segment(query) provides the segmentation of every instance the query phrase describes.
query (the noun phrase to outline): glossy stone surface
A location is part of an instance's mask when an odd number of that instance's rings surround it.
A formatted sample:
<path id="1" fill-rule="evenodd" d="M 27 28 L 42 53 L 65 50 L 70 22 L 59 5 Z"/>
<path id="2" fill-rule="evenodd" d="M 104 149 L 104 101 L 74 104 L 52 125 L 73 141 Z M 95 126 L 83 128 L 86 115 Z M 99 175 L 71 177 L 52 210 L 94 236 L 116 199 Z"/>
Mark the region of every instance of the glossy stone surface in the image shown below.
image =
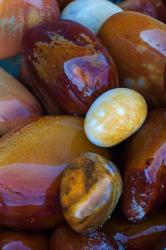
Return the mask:
<path id="1" fill-rule="evenodd" d="M 52 114 L 56 113 L 57 106 L 65 113 L 84 115 L 93 101 L 98 96 L 107 90 L 118 86 L 117 72 L 114 64 L 107 52 L 96 37 L 86 28 L 75 22 L 65 20 L 63 21 L 58 21 L 55 23 L 49 23 L 37 26 L 29 30 L 25 35 L 23 41 L 23 52 L 29 75 L 33 77 L 32 84 L 34 91 L 40 98 L 47 110 Z"/>
<path id="2" fill-rule="evenodd" d="M 135 222 L 139 221 L 145 218 L 148 214 L 153 212 L 155 210 L 159 210 L 160 206 L 166 201 L 166 169 L 165 165 L 166 159 L 166 109 L 158 109 L 150 113 L 145 124 L 131 139 L 127 144 L 126 149 L 124 153 L 125 157 L 124 163 L 125 167 L 124 176 L 124 188 L 122 204 L 123 206 L 123 211 L 126 216 L 130 221 Z"/>
<path id="3" fill-rule="evenodd" d="M 154 249 L 155 244 L 157 243 L 163 233 L 166 229 L 166 216 L 165 209 L 161 210 L 163 211 L 160 211 L 149 218 L 140 223 L 137 224 L 133 224 L 127 221 L 123 216 L 119 215 L 110 219 L 107 224 L 106 224 L 102 230 L 106 233 L 107 237 L 117 241 L 118 242 L 122 245 L 122 249 L 129 250 L 150 250 Z"/>
<path id="4" fill-rule="evenodd" d="M 133 11 L 137 11 L 141 13 L 146 14 L 155 18 L 165 23 L 166 23 L 166 4 L 165 0 L 131 0 L 127 0 L 125 1 L 124 1 L 119 5 L 122 9 L 127 10 Z"/>
<path id="5" fill-rule="evenodd" d="M 41 115 L 42 114 L 42 110 L 40 105 L 33 95 L 19 82 L 5 71 L 4 70 L 0 68 L 0 135 L 2 135 L 9 131 L 9 130 L 14 129 L 18 126 L 19 126 L 26 121 Z"/>
<path id="6" fill-rule="evenodd" d="M 40 250 L 49 250 L 49 238 L 46 234 L 40 233 L 33 233 L 21 232 L 17 231 L 17 232 L 6 230 L 2 230 L 1 228 L 0 233 L 0 246 L 1 250 Z"/>
<path id="7" fill-rule="evenodd" d="M 55 231 L 52 237 L 51 244 L 51 250 L 101 250 L 123 250 L 119 242 L 112 240 L 110 236 L 109 241 L 107 237 L 104 233 L 100 232 L 97 232 L 92 235 L 86 236 L 81 235 L 73 231 L 65 225 L 61 226 L 59 226 Z"/>
<path id="8" fill-rule="evenodd" d="M 36 229 L 43 230 L 55 228 L 56 224 L 63 220 L 61 212 L 59 197 L 59 190 L 61 174 L 68 162 L 80 154 L 89 151 L 105 155 L 108 159 L 109 156 L 107 152 L 94 147 L 86 138 L 83 131 L 83 120 L 80 118 L 76 118 L 68 116 L 57 116 L 55 117 L 42 117 L 24 126 L 23 128 L 0 139 L 0 225 L 2 225 L 14 228 L 27 229 L 35 230 Z"/>
<path id="9" fill-rule="evenodd" d="M 138 130 L 142 125 L 145 120 L 147 113 L 147 106 L 145 101 L 143 97 L 137 92 L 133 90 L 125 88 L 117 88 L 108 91 L 103 94 L 97 98 L 90 108 L 85 118 L 84 127 L 87 138 L 94 144 L 98 146 L 105 147 L 110 147 L 118 144 L 130 136 Z"/>
<path id="10" fill-rule="evenodd" d="M 123 86 L 137 90 L 146 98 L 150 106 L 165 106 L 166 102 L 166 94 L 164 74 L 166 62 L 166 25 L 148 16 L 139 13 L 124 11 L 126 12 L 119 13 L 109 18 L 100 30 L 99 35 L 104 45 L 109 49 L 110 53 L 115 61 L 118 70 L 121 86 Z"/>
<path id="11" fill-rule="evenodd" d="M 68 164 L 67 168 L 63 172 L 61 184 L 60 189 L 60 198 L 64 216 L 66 220 L 73 230 L 80 233 L 84 234 L 88 234 L 93 232 L 100 228 L 111 215 L 117 204 L 121 195 L 122 191 L 122 180 L 119 171 L 113 163 L 109 161 L 97 154 L 91 153 L 85 153 L 76 158 Z"/>
<path id="12" fill-rule="evenodd" d="M 0 3 L 0 45 L 1 43 L 0 50 L 0 59 L 1 59 L 13 56 L 20 52 L 20 45 L 23 34 L 27 29 L 36 25 L 42 22 L 56 20 L 59 15 L 59 9 L 56 0 L 34 0 L 36 1 L 28 0 L 1 0 Z"/>
<path id="13" fill-rule="evenodd" d="M 116 13 L 120 12 L 123 10 L 121 8 L 107 0 L 76 0 L 78 1 L 74 1 L 64 9 L 61 15 L 61 19 L 66 19 L 75 21 L 85 26 L 91 30 L 92 32 L 97 33 L 102 25 L 108 18 Z"/>

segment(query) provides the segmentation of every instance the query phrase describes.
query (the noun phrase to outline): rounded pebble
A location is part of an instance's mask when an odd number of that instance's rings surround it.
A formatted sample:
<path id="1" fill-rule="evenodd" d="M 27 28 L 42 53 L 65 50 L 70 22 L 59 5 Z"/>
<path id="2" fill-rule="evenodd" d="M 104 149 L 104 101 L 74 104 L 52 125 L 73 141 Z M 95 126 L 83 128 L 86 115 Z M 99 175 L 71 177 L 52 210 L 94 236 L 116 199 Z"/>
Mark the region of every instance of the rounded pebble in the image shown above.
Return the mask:
<path id="1" fill-rule="evenodd" d="M 118 6 L 112 3 L 107 0 L 76 0 L 69 4 L 63 11 L 61 15 L 61 19 L 67 19 L 75 21 L 85 26 L 91 30 L 92 32 L 97 33 L 100 28 L 105 21 L 106 19 L 115 14 L 122 11 L 122 9 Z"/>
<path id="2" fill-rule="evenodd" d="M 90 108 L 87 114 L 85 119 L 84 126 L 85 132 L 89 140 L 94 144 L 98 146 L 105 147 L 110 147 L 115 145 L 121 142 L 126 139 L 139 129 L 142 125 L 145 120 L 147 113 L 147 105 L 143 97 L 137 92 L 133 90 L 125 88 L 118 88 L 107 91 L 99 97 L 95 101 Z"/>
<path id="3" fill-rule="evenodd" d="M 123 11 L 109 18 L 104 24 L 100 30 L 98 35 L 103 43 L 110 53 L 117 67 L 120 85 L 127 88 L 134 89 L 144 96 L 150 108 L 162 107 L 166 107 L 166 81 L 164 78 L 166 62 L 166 25 L 154 18 L 132 11 Z"/>
<path id="4" fill-rule="evenodd" d="M 121 195 L 122 191 L 122 180 L 119 172 L 115 165 L 101 156 L 97 154 L 93 153 L 86 153 L 82 154 L 70 163 L 64 171 L 62 177 L 60 189 L 60 198 L 64 216 L 69 225 L 77 232 L 85 234 L 90 233 L 94 231 L 104 224 L 106 220 L 110 217 Z"/>
<path id="5" fill-rule="evenodd" d="M 57 108 L 64 114 L 69 114 L 81 116 L 84 116 L 95 99 L 106 91 L 119 86 L 118 77 L 116 67 L 111 57 L 104 47 L 93 33 L 85 27 L 73 21 L 67 20 L 61 20 L 54 22 L 41 24 L 27 31 L 23 40 L 23 50 L 24 62 L 22 76 L 26 82 L 28 81 L 35 94 L 39 97 L 45 108 L 50 114 L 57 114 Z"/>

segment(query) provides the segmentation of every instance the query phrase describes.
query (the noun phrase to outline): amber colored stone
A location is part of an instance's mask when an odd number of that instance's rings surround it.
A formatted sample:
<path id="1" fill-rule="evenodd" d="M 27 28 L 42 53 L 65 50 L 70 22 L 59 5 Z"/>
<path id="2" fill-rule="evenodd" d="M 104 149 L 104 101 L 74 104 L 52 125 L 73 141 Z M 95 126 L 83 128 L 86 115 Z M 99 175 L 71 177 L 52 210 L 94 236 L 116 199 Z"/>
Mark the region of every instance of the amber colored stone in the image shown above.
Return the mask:
<path id="1" fill-rule="evenodd" d="M 2 135 L 9 131 L 9 130 L 14 129 L 18 126 L 19 126 L 26 121 L 41 115 L 42 114 L 42 110 L 40 105 L 33 95 L 19 82 L 14 78 L 2 69 L 0 67 L 0 135 Z"/>
<path id="2" fill-rule="evenodd" d="M 119 242 L 110 238 L 109 241 L 105 234 L 101 232 L 97 232 L 93 234 L 88 236 L 84 236 L 77 233 L 73 231 L 65 225 L 64 225 L 57 227 L 52 237 L 50 247 L 51 250 L 101 250 L 122 250 L 121 245 Z"/>
<path id="3" fill-rule="evenodd" d="M 119 4 L 120 7 L 125 10 L 136 11 L 140 12 L 141 13 L 146 14 L 155 18 L 165 23 L 166 23 L 166 4 L 165 0 L 126 0 Z"/>
<path id="4" fill-rule="evenodd" d="M 0 233 L 0 249 L 5 250 L 49 250 L 49 236 L 45 234 L 41 233 L 32 233 L 15 231 L 3 230 L 1 228 Z"/>
<path id="5" fill-rule="evenodd" d="M 123 216 L 119 215 L 113 218 L 111 218 L 102 230 L 106 233 L 107 237 L 120 242 L 120 244 L 124 247 L 121 249 L 130 250 L 152 250 L 162 234 L 166 229 L 166 216 L 165 209 L 161 211 L 160 211 L 149 218 L 142 222 L 137 224 L 133 224 L 129 222 Z"/>
<path id="6" fill-rule="evenodd" d="M 124 177 L 124 187 L 122 203 L 123 211 L 127 218 L 131 221 L 139 221 L 145 218 L 147 214 L 151 213 L 155 210 L 159 210 L 160 206 L 166 201 L 166 166 L 165 168 L 166 160 L 166 109 L 158 109 L 151 112 L 149 115 L 145 124 L 131 139 L 126 146 L 124 154 L 125 155 L 124 166 L 125 164 Z"/>
<path id="7" fill-rule="evenodd" d="M 20 46 L 23 34 L 27 29 L 36 25 L 42 22 L 48 21 L 52 21 L 57 19 L 59 15 L 59 8 L 56 0 L 17 0 L 1 0 L 0 3 L 0 55 L 0 59 L 5 58 L 16 55 L 20 50 Z"/>
<path id="8" fill-rule="evenodd" d="M 14 228 L 29 229 L 33 230 L 38 229 L 54 229 L 56 224 L 63 220 L 60 204 L 59 195 L 59 189 L 62 171 L 63 171 L 69 161 L 70 161 L 80 154 L 89 151 L 99 153 L 109 159 L 109 155 L 107 152 L 95 147 L 87 140 L 83 130 L 83 119 L 66 116 L 58 116 L 56 117 L 41 117 L 26 125 L 21 129 L 5 136 L 0 139 L 0 225 L 3 225 Z"/>
<path id="9" fill-rule="evenodd" d="M 99 36 L 103 44 L 107 47 L 115 62 L 119 73 L 120 85 L 137 90 L 139 92 L 145 97 L 149 105 L 153 107 L 156 106 L 165 106 L 166 102 L 166 94 L 164 74 L 166 62 L 166 25 L 153 18 L 136 12 L 125 11 L 114 15 L 107 20 L 99 32 Z"/>
<path id="10" fill-rule="evenodd" d="M 120 198 L 122 191 L 122 180 L 118 168 L 111 162 L 97 154 L 92 153 L 88 153 L 82 154 L 69 163 L 63 173 L 60 188 L 60 198 L 64 217 L 73 230 L 80 233 L 84 234 L 88 234 L 94 232 L 102 226 L 111 215 L 117 204 Z"/>
<path id="11" fill-rule="evenodd" d="M 36 95 L 39 96 L 41 101 L 49 112 L 52 114 L 56 113 L 57 105 L 64 113 L 80 115 L 85 115 L 91 104 L 98 96 L 107 90 L 118 86 L 118 81 L 116 69 L 113 61 L 105 49 L 93 33 L 83 26 L 75 22 L 67 20 L 61 20 L 54 23 L 46 23 L 35 27 L 26 32 L 23 41 L 23 53 L 29 74 L 32 78 L 31 84 Z"/>

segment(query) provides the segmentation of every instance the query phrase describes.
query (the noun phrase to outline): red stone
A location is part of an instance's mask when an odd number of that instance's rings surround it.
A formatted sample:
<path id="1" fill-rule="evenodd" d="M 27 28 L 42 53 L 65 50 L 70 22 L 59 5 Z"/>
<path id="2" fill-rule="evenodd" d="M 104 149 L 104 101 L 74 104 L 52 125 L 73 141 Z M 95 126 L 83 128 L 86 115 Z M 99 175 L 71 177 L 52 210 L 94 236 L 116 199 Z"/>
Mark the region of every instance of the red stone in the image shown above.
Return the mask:
<path id="1" fill-rule="evenodd" d="M 23 41 L 23 52 L 28 71 L 32 78 L 32 83 L 34 91 L 40 98 L 51 115 L 55 113 L 57 104 L 63 113 L 72 114 L 85 115 L 93 101 L 102 93 L 110 89 L 118 86 L 118 81 L 116 69 L 113 61 L 99 41 L 93 33 L 83 26 L 74 22 L 65 20 L 63 21 L 58 21 L 55 23 L 48 23 L 37 26 L 29 30 L 25 35 Z"/>
<path id="2" fill-rule="evenodd" d="M 145 124 L 131 139 L 126 146 L 124 154 L 125 158 L 124 161 L 125 165 L 124 178 L 124 189 L 122 203 L 123 211 L 126 216 L 129 220 L 133 222 L 137 222 L 144 219 L 151 213 L 160 208 L 162 204 L 166 201 L 166 131 L 166 109 L 159 109 L 150 113 Z"/>

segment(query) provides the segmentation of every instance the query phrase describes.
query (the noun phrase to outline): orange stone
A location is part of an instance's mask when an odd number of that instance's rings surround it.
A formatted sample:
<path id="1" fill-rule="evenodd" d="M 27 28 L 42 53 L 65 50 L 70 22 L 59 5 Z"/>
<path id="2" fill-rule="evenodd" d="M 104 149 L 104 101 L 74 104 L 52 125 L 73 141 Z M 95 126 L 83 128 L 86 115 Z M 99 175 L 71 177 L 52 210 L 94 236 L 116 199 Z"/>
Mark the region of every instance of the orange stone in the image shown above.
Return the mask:
<path id="1" fill-rule="evenodd" d="M 139 13 L 126 11 L 114 15 L 108 19 L 100 30 L 99 35 L 103 43 L 108 49 L 116 64 L 118 70 L 121 87 L 122 86 L 134 89 L 141 93 L 146 99 L 150 106 L 162 106 L 166 104 L 166 94 L 164 76 L 166 61 L 166 25 L 163 23 L 153 18 Z"/>

